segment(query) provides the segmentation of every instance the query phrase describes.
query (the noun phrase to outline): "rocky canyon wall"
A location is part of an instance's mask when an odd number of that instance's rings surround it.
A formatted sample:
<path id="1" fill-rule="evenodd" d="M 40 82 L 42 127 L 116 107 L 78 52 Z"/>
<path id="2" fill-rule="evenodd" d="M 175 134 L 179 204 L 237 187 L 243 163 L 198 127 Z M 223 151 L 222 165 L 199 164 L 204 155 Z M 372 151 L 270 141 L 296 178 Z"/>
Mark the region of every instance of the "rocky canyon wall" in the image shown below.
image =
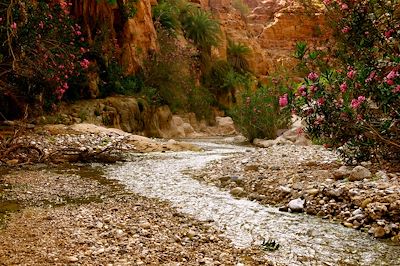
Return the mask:
<path id="1" fill-rule="evenodd" d="M 306 8 L 297 1 L 291 0 L 267 0 L 261 1 L 255 0 L 253 1 L 247 1 L 249 7 L 254 7 L 251 11 L 245 18 L 238 11 L 231 7 L 210 6 L 215 16 L 221 21 L 221 25 L 225 36 L 222 44 L 216 51 L 215 55 L 222 57 L 226 56 L 227 39 L 244 44 L 250 47 L 252 51 L 248 58 L 251 70 L 259 77 L 266 76 L 283 67 L 293 67 L 296 62 L 293 56 L 295 44 L 299 41 L 305 41 L 312 46 L 321 46 L 330 37 L 324 30 L 325 23 L 323 13 L 323 7 L 315 4 L 309 8 Z"/>
<path id="2" fill-rule="evenodd" d="M 89 43 L 98 49 L 102 56 L 116 56 L 123 67 L 125 74 L 133 74 L 141 67 L 144 60 L 148 54 L 157 50 L 157 36 L 152 19 L 151 10 L 151 5 L 156 3 L 155 1 L 147 0 L 134 1 L 130 0 L 119 0 L 112 4 L 108 1 L 104 0 L 75 0 L 73 3 L 73 12 L 75 16 L 83 22 L 83 26 L 88 36 Z"/>

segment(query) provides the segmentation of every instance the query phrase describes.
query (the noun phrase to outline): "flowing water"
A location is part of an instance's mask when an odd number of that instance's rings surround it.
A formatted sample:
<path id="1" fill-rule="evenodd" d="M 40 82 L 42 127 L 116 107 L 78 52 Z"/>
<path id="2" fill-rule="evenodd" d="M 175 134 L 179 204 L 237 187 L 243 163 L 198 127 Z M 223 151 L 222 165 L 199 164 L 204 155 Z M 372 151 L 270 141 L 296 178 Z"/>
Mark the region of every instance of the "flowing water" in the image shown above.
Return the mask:
<path id="1" fill-rule="evenodd" d="M 234 153 L 245 153 L 249 148 L 226 144 L 196 143 L 205 148 L 206 152 L 191 152 L 148 154 L 138 155 L 134 157 L 132 162 L 111 166 L 107 173 L 108 177 L 121 181 L 128 189 L 145 196 L 169 201 L 181 212 L 192 215 L 198 219 L 213 221 L 212 224 L 221 229 L 236 247 L 247 247 L 251 245 L 260 245 L 263 239 L 274 239 L 282 246 L 276 251 L 267 253 L 273 262 L 278 265 L 400 265 L 400 247 L 388 241 L 379 241 L 364 233 L 307 215 L 280 212 L 275 208 L 261 205 L 255 202 L 245 199 L 236 199 L 227 192 L 206 184 L 200 183 L 181 172 L 187 169 L 199 169 L 210 161 L 217 160 Z"/>

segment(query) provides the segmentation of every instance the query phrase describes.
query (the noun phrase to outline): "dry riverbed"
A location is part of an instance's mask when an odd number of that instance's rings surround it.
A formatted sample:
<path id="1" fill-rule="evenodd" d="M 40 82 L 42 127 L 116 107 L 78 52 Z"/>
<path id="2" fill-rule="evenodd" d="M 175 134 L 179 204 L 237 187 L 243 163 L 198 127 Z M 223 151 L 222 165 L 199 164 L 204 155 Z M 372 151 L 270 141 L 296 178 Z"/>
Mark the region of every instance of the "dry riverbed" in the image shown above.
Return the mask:
<path id="1" fill-rule="evenodd" d="M 230 242 L 222 236 L 218 230 L 212 228 L 207 221 L 201 222 L 179 213 L 167 203 L 153 199 L 144 198 L 129 192 L 115 182 L 103 178 L 100 168 L 81 165 L 75 166 L 61 166 L 50 168 L 29 167 L 18 170 L 3 171 L 0 177 L 0 209 L 3 215 L 7 212 L 7 218 L 1 222 L 0 237 L 0 265 L 64 265 L 68 264 L 81 265 L 255 265 L 267 265 L 264 251 L 258 248 L 246 249 L 233 248 Z"/>

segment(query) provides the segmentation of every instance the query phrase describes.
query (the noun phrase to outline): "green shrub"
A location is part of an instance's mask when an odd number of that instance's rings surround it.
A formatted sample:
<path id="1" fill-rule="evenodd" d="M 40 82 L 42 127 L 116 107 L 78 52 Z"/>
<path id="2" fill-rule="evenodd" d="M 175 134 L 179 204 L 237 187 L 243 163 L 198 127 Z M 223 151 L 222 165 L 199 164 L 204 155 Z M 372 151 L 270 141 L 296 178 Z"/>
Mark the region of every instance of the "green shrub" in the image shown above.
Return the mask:
<path id="1" fill-rule="evenodd" d="M 229 40 L 227 52 L 227 57 L 228 61 L 232 66 L 235 70 L 235 71 L 243 73 L 249 71 L 249 63 L 246 57 L 250 55 L 251 49 L 247 46 L 243 44 L 239 43 L 235 43 Z"/>
<path id="2" fill-rule="evenodd" d="M 21 1 L 0 1 L 0 19 L 0 47 L 2 74 L 1 79 L 5 86 L 19 97 L 29 102 L 36 102 L 40 107 L 53 105 L 53 103 L 61 99 L 66 91 L 72 86 L 73 79 L 80 76 L 89 66 L 90 62 L 85 58 L 86 45 L 85 38 L 80 27 L 69 14 L 70 8 L 66 2 L 30 1 L 25 0 Z"/>
<path id="3" fill-rule="evenodd" d="M 355 1 L 345 0 L 341 1 L 325 0 L 327 11 L 326 15 L 331 23 L 335 42 L 326 53 L 309 49 L 302 44 L 297 46 L 297 55 L 301 62 L 301 68 L 308 72 L 302 84 L 295 89 L 291 98 L 292 106 L 300 116 L 304 117 L 307 123 L 307 131 L 314 139 L 319 139 L 329 146 L 336 147 L 349 162 L 373 159 L 387 159 L 400 160 L 400 60 L 399 53 L 400 15 L 398 11 L 398 1 Z"/>
<path id="4" fill-rule="evenodd" d="M 207 89 L 203 87 L 195 87 L 189 91 L 188 100 L 188 106 L 187 110 L 195 113 L 198 120 L 202 120 L 203 119 L 208 120 L 212 118 L 212 111 L 211 107 L 215 105 L 215 99 L 208 89 Z"/>
<path id="5" fill-rule="evenodd" d="M 183 47 L 168 30 L 160 28 L 158 30 L 158 35 L 160 46 L 160 51 L 147 61 L 143 70 L 144 82 L 145 87 L 156 89 L 158 93 L 154 93 L 160 104 L 167 104 L 174 110 L 184 109 L 187 105 L 187 97 L 188 93 L 194 86 L 195 82 L 194 77 L 197 76 L 193 72 L 193 66 L 195 63 L 193 57 L 197 52 L 189 47 Z"/>
<path id="6" fill-rule="evenodd" d="M 256 138 L 261 138 L 274 139 L 277 135 L 277 130 L 280 129 L 287 128 L 290 122 L 291 114 L 288 110 L 279 108 L 279 96 L 282 92 L 287 90 L 286 83 L 280 82 L 276 80 L 272 80 L 266 85 L 260 85 L 256 88 L 252 88 L 251 83 L 238 93 L 237 104 L 229 110 L 229 115 L 231 115 L 234 121 L 244 136 L 248 138 L 251 141 Z"/>
<path id="7" fill-rule="evenodd" d="M 177 5 L 171 1 L 162 1 L 152 8 L 153 14 L 153 20 L 155 24 L 159 23 L 163 28 L 168 30 L 172 32 L 174 32 L 180 29 L 180 23 L 179 19 L 180 11 Z"/>
<path id="8" fill-rule="evenodd" d="M 181 22 L 185 37 L 193 42 L 199 49 L 203 51 L 207 51 L 211 46 L 215 46 L 219 43 L 220 39 L 220 30 L 218 21 L 213 19 L 210 13 L 201 9 L 195 9 L 191 10 L 184 15 Z"/>

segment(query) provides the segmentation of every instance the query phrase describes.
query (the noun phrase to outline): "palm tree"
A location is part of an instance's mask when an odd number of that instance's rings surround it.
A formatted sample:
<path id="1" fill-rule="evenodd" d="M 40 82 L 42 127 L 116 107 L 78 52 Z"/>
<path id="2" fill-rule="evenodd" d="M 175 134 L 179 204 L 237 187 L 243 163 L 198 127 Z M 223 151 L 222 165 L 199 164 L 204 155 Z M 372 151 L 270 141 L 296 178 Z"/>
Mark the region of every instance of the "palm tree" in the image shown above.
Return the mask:
<path id="1" fill-rule="evenodd" d="M 231 41 L 229 41 L 227 52 L 227 57 L 228 61 L 236 71 L 241 72 L 241 73 L 249 71 L 249 64 L 247 59 L 246 58 L 250 53 L 251 51 L 249 47 L 244 44 L 239 43 L 235 43 Z"/>
<path id="2" fill-rule="evenodd" d="M 180 25 L 179 18 L 178 20 L 180 10 L 178 9 L 176 5 L 171 4 L 170 1 L 164 1 L 153 7 L 152 11 L 153 13 L 153 20 L 155 23 L 159 23 L 160 25 L 161 26 L 171 32 L 175 33 L 175 31 L 179 29 Z"/>
<path id="3" fill-rule="evenodd" d="M 211 46 L 214 46 L 218 44 L 220 39 L 220 31 L 219 24 L 216 20 L 212 19 L 209 13 L 203 10 L 199 9 L 189 9 L 184 15 L 182 19 L 182 25 L 184 32 L 186 38 L 192 40 L 197 47 L 203 52 L 206 51 L 210 51 Z"/>

